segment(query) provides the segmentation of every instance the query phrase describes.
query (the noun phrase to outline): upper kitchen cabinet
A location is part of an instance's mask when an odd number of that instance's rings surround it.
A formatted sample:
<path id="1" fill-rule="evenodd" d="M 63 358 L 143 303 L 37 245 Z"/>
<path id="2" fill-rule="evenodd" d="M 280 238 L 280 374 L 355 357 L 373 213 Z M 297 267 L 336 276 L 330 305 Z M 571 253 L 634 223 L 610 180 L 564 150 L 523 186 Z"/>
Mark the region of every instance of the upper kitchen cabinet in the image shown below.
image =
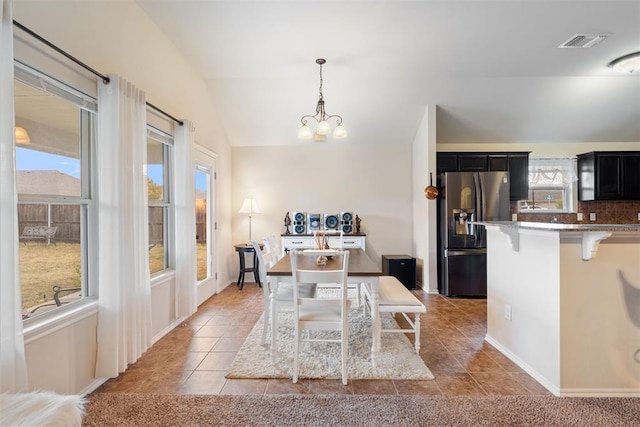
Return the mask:
<path id="1" fill-rule="evenodd" d="M 488 155 L 488 171 L 508 171 L 510 178 L 510 200 L 524 200 L 528 199 L 529 184 L 529 172 L 528 168 L 529 162 L 529 153 L 522 153 L 518 154 L 498 155 Z"/>
<path id="2" fill-rule="evenodd" d="M 600 151 L 578 155 L 578 170 L 579 174 L 578 195 L 580 201 L 607 200 L 640 200 L 640 151 L 614 152 Z"/>
<path id="3" fill-rule="evenodd" d="M 510 178 L 510 200 L 523 200 L 528 198 L 528 177 L 529 173 L 528 168 L 529 156 L 529 152 L 437 152 L 437 173 L 451 172 L 471 172 L 494 171 L 508 171 Z"/>
<path id="4" fill-rule="evenodd" d="M 463 172 L 475 172 L 486 171 L 488 170 L 487 159 L 487 155 L 485 154 L 466 153 L 462 155 L 458 155 L 458 171 Z"/>
<path id="5" fill-rule="evenodd" d="M 446 172 L 452 172 L 457 170 L 458 155 L 453 153 L 437 153 L 437 175 Z"/>

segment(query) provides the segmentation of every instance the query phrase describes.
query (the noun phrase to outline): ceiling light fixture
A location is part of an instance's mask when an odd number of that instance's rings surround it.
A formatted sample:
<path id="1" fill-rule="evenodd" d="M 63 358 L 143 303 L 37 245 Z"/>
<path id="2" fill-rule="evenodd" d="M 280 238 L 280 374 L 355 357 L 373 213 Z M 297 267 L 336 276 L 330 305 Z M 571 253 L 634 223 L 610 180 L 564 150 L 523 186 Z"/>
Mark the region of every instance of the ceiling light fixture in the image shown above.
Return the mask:
<path id="1" fill-rule="evenodd" d="M 342 124 L 342 117 L 338 115 L 328 115 L 325 110 L 322 88 L 323 86 L 322 69 L 322 65 L 326 63 L 326 59 L 318 58 L 316 61 L 320 68 L 319 77 L 320 75 L 319 98 L 316 109 L 316 114 L 312 115 L 306 115 L 301 118 L 302 125 L 298 132 L 298 138 L 303 139 L 309 139 L 313 138 L 315 142 L 322 142 L 326 141 L 326 137 L 331 131 L 331 126 L 329 120 L 336 118 L 337 127 L 333 130 L 333 137 L 337 139 L 345 138 L 348 134 Z M 312 119 L 317 122 L 317 126 L 315 132 L 307 125 L 307 119 Z"/>
<path id="2" fill-rule="evenodd" d="M 625 72 L 632 73 L 640 71 L 640 52 L 636 52 L 621 57 L 614 60 L 607 65 L 613 69 Z"/>
<path id="3" fill-rule="evenodd" d="M 15 140 L 16 144 L 22 145 L 26 145 L 30 144 L 30 138 L 27 132 L 24 128 L 18 126 L 16 127 L 15 128 Z"/>

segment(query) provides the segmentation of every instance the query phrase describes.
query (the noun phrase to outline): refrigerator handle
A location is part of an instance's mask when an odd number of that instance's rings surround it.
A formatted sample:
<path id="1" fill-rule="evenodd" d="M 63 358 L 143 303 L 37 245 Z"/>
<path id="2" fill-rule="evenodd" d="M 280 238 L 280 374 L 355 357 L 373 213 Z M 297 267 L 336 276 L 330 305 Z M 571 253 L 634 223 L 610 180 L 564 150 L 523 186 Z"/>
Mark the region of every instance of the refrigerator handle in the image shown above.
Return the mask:
<path id="1" fill-rule="evenodd" d="M 476 186 L 476 206 L 477 216 L 476 221 L 485 221 L 485 207 L 484 188 L 482 179 L 479 173 L 474 174 L 474 178 Z M 475 247 L 484 247 L 484 240 L 485 242 L 484 231 L 485 231 L 484 226 L 475 225 L 476 229 L 476 236 Z"/>

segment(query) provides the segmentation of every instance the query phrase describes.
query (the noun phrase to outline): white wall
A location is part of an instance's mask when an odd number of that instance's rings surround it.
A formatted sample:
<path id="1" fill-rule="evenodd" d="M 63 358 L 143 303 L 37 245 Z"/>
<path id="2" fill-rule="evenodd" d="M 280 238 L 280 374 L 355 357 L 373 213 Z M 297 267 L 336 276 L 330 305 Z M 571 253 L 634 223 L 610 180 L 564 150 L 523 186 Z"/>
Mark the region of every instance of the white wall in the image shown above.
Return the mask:
<path id="1" fill-rule="evenodd" d="M 364 146 L 332 141 L 320 143 L 302 141 L 296 146 L 248 147 L 234 147 L 232 168 L 233 194 L 233 234 L 235 244 L 248 240 L 248 215 L 237 213 L 244 197 L 252 196 L 257 199 L 261 213 L 253 216 L 252 225 L 252 235 L 254 239 L 273 234 L 278 235 L 284 231 L 283 219 L 287 211 L 304 211 L 314 213 L 338 213 L 342 211 L 352 211 L 362 219 L 361 231 L 367 234 L 366 251 L 379 266 L 382 254 L 403 254 L 412 255 L 412 198 L 411 145 L 377 144 Z M 232 266 L 237 266 L 237 255 L 230 262 Z"/>
<path id="2" fill-rule="evenodd" d="M 433 178 L 434 186 L 437 180 L 436 167 L 436 108 L 433 104 L 426 107 L 424 115 L 412 145 L 412 171 L 413 187 L 412 191 L 413 203 L 413 224 L 414 252 L 418 269 L 418 281 L 423 289 L 431 293 L 437 293 L 437 205 L 436 200 L 427 200 L 424 194 L 424 188 L 430 184 L 430 173 Z"/>

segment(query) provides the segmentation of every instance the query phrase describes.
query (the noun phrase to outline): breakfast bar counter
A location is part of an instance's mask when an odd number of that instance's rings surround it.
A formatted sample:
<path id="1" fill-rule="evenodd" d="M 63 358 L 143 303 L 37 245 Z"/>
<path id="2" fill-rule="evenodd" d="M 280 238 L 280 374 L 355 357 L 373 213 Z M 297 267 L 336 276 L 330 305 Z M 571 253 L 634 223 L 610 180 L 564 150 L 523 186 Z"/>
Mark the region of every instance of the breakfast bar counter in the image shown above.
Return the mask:
<path id="1" fill-rule="evenodd" d="M 516 222 L 483 222 L 487 235 L 487 341 L 516 363 L 554 394 L 560 396 L 640 396 L 640 224 L 571 224 Z"/>

